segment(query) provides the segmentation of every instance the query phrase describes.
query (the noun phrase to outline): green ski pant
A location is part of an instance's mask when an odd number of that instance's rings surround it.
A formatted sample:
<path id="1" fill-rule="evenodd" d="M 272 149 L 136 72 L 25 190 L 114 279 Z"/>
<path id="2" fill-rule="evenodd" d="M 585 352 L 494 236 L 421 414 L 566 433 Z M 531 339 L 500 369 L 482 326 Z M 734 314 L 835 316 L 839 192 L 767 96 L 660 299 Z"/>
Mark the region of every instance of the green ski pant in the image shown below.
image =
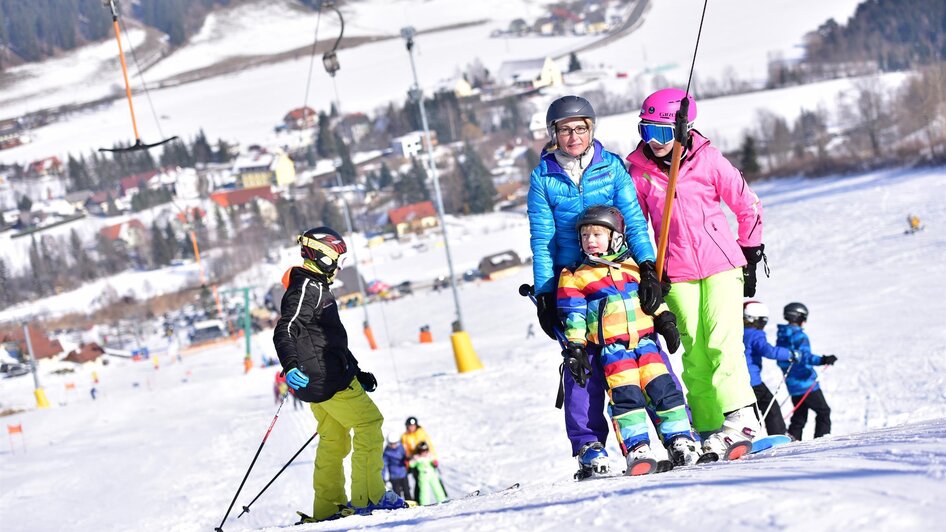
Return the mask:
<path id="1" fill-rule="evenodd" d="M 694 430 L 703 433 L 717 430 L 723 425 L 724 413 L 755 403 L 755 396 L 751 386 L 744 350 L 742 309 L 743 279 L 741 267 L 716 274 L 701 280 L 672 283 L 672 288 L 665 301 L 676 316 L 684 350 L 682 378 L 687 388 L 687 400 L 692 413 Z"/>
<path id="2" fill-rule="evenodd" d="M 377 503 L 385 494 L 385 486 L 382 478 L 384 438 L 382 432 L 383 416 L 357 380 L 353 379 L 349 387 L 337 393 L 329 400 L 319 403 L 311 403 L 310 407 L 316 419 L 319 438 L 316 454 L 313 481 L 314 492 L 313 517 L 317 520 L 326 519 L 339 511 L 339 505 L 345 505 L 350 501 L 346 495 L 343 461 L 355 443 L 351 461 L 351 503 L 353 507 L 366 507 L 370 501 Z"/>

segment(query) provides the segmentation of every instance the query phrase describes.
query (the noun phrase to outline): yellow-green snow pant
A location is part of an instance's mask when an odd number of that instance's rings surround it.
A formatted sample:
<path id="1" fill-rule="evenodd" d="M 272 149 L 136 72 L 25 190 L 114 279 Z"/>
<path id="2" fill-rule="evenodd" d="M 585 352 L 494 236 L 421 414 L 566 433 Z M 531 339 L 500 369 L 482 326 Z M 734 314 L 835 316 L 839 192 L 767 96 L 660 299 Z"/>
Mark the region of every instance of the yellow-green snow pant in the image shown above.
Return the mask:
<path id="1" fill-rule="evenodd" d="M 354 444 L 351 465 L 351 504 L 355 507 L 366 507 L 370 501 L 377 503 L 385 493 L 385 486 L 382 478 L 384 438 L 382 432 L 383 416 L 357 380 L 353 379 L 349 387 L 337 393 L 327 401 L 309 404 L 316 419 L 319 438 L 316 452 L 313 485 L 315 492 L 313 516 L 316 520 L 326 519 L 339 511 L 338 505 L 345 505 L 349 500 L 346 495 L 343 462 Z"/>
<path id="2" fill-rule="evenodd" d="M 687 388 L 687 401 L 692 412 L 693 428 L 702 433 L 718 430 L 724 421 L 724 413 L 755 403 L 755 397 L 751 386 L 744 350 L 742 309 L 743 279 L 741 267 L 713 275 L 705 279 L 673 283 L 665 302 L 676 316 L 684 350 L 682 378 Z"/>

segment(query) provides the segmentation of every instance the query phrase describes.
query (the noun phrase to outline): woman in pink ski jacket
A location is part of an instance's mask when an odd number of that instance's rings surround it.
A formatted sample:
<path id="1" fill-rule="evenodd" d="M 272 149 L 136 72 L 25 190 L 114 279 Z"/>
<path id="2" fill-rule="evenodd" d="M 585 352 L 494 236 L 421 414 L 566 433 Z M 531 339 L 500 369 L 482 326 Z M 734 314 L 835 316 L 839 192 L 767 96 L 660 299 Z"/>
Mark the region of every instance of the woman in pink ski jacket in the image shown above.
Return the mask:
<path id="1" fill-rule="evenodd" d="M 737 169 L 692 126 L 697 111 L 695 101 L 680 89 L 663 89 L 649 96 L 642 105 L 639 131 L 643 140 L 627 158 L 629 172 L 636 188 L 641 209 L 659 238 L 670 171 L 674 118 L 684 96 L 689 98 L 688 132 L 674 196 L 664 271 L 658 273 L 672 284 L 666 302 L 677 317 L 684 350 L 682 378 L 688 390 L 687 399 L 692 411 L 694 428 L 704 437 L 704 452 L 716 452 L 720 458 L 736 458 L 747 451 L 759 426 L 752 407 L 755 402 L 744 354 L 742 312 L 742 297 L 755 295 L 755 265 L 763 258 L 762 231 L 762 206 Z M 736 214 L 739 235 L 734 237 L 720 203 L 721 199 Z"/>

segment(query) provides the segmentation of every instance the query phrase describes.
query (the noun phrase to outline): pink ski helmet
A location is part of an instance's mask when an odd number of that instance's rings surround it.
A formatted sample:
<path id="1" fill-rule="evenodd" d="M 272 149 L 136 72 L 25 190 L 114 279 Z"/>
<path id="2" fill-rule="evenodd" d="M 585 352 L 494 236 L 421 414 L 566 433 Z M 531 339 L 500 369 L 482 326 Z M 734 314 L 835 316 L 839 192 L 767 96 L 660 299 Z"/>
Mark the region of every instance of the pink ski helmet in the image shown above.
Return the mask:
<path id="1" fill-rule="evenodd" d="M 689 104 L 687 122 L 692 124 L 695 120 L 697 115 L 697 109 L 695 100 L 692 95 L 686 95 L 685 91 L 674 88 L 667 88 L 656 91 L 645 99 L 642 105 L 640 113 L 640 118 L 649 122 L 671 124 L 675 122 L 675 114 L 680 108 L 680 103 L 685 96 L 689 99 Z"/>

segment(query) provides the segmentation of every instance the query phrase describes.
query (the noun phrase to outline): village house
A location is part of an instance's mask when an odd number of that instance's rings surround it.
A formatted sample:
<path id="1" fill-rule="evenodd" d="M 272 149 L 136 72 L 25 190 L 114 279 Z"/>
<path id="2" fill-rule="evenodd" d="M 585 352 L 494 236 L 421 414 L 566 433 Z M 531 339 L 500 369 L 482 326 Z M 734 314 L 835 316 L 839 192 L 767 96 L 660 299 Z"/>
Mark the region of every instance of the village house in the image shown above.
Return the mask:
<path id="1" fill-rule="evenodd" d="M 144 243 L 147 237 L 147 230 L 140 220 L 133 218 L 128 220 L 101 228 L 100 233 L 108 240 L 114 242 L 123 242 L 127 249 L 133 249 Z"/>
<path id="2" fill-rule="evenodd" d="M 279 217 L 275 207 L 276 196 L 274 195 L 270 186 L 266 186 L 244 189 L 222 190 L 212 193 L 210 197 L 212 201 L 226 211 L 232 209 L 236 209 L 240 211 L 249 209 L 251 204 L 255 202 L 259 207 L 263 219 L 270 222 L 274 221 Z"/>
<path id="3" fill-rule="evenodd" d="M 37 360 L 51 358 L 64 350 L 59 341 L 50 339 L 44 328 L 40 325 L 34 323 L 29 325 L 30 342 L 34 355 Z M 15 344 L 17 348 L 22 354 L 21 359 L 25 361 L 28 356 L 28 349 L 25 340 L 24 330 L 22 326 L 16 326 L 0 330 L 0 344 L 10 343 Z"/>
<path id="4" fill-rule="evenodd" d="M 500 66 L 497 78 L 504 84 L 526 88 L 539 88 L 555 86 L 559 86 L 563 84 L 562 70 L 552 58 L 548 56 L 544 58 L 504 61 Z"/>
<path id="5" fill-rule="evenodd" d="M 431 201 L 425 201 L 390 210 L 388 212 L 388 218 L 389 222 L 394 228 L 397 238 L 401 238 L 405 235 L 413 233 L 419 234 L 430 228 L 437 227 L 439 224 L 436 211 Z"/>
<path id="6" fill-rule="evenodd" d="M 271 151 L 256 147 L 238 157 L 233 166 L 233 174 L 237 176 L 238 185 L 242 188 L 253 188 L 272 185 L 279 187 L 289 186 L 294 183 L 296 174 L 294 162 L 286 153 L 278 149 Z"/>
<path id="7" fill-rule="evenodd" d="M 104 349 L 98 344 L 94 342 L 80 344 L 78 348 L 71 351 L 69 353 L 64 359 L 65 361 L 83 364 L 81 363 L 93 362 L 106 353 Z"/>
<path id="8" fill-rule="evenodd" d="M 62 198 L 67 192 L 67 182 L 61 161 L 54 156 L 34 161 L 29 164 L 23 177 L 10 179 L 10 184 L 17 201 L 24 196 L 29 197 L 33 202 L 57 198 Z"/>
<path id="9" fill-rule="evenodd" d="M 283 117 L 283 122 L 287 130 L 296 130 L 307 129 L 312 127 L 316 124 L 317 113 L 311 107 L 302 107 L 293 109 Z"/>
<path id="10" fill-rule="evenodd" d="M 420 152 L 424 151 L 424 131 L 414 131 L 401 136 L 391 139 L 391 147 L 394 154 L 402 157 L 409 158 L 417 156 Z M 432 130 L 430 131 L 432 147 L 436 147 L 438 145 L 436 132 Z"/>

